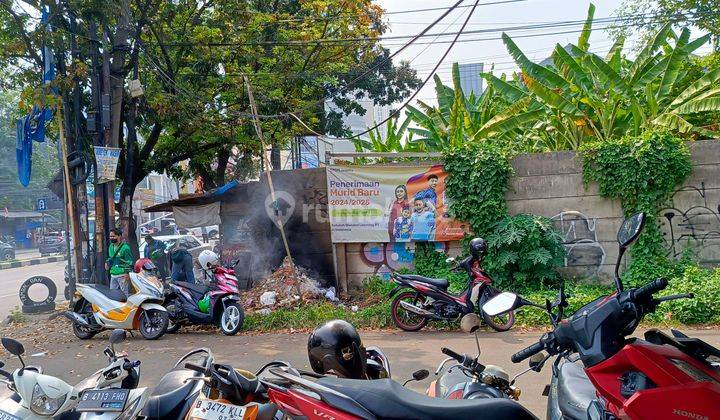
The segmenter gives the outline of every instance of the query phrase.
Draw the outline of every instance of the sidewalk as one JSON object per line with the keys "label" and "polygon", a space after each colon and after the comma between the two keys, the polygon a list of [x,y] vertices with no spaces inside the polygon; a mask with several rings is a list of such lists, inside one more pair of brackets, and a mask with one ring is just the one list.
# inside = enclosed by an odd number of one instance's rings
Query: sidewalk
{"label": "sidewalk", "polygon": [[43,264],[60,261],[64,261],[66,259],[64,254],[55,255],[47,257],[41,257],[38,248],[31,248],[29,249],[15,249],[15,260],[7,262],[0,262],[0,270],[22,267],[27,266]]}

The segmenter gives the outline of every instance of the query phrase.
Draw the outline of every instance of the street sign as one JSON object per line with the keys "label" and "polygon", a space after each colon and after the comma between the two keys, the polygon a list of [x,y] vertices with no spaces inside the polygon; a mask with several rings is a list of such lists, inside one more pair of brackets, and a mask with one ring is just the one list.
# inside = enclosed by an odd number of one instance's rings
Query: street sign
{"label": "street sign", "polygon": [[37,198],[36,210],[40,212],[43,212],[48,210],[48,199],[46,198]]}

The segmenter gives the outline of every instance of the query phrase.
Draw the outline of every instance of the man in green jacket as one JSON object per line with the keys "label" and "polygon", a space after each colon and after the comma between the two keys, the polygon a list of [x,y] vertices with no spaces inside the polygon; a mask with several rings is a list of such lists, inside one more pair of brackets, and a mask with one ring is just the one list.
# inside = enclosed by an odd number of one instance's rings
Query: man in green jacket
{"label": "man in green jacket", "polygon": [[108,251],[109,258],[106,263],[106,269],[108,269],[110,274],[110,289],[120,289],[124,293],[126,297],[129,296],[129,290],[130,286],[128,273],[132,270],[134,257],[128,244],[122,241],[122,231],[118,228],[113,228],[110,232],[109,237],[110,243]]}

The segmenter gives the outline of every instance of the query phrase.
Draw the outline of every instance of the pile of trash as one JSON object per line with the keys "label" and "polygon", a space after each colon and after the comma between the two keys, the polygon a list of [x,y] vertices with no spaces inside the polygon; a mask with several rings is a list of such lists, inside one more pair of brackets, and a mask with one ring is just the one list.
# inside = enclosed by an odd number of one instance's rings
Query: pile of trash
{"label": "pile of trash", "polygon": [[253,309],[261,313],[268,313],[275,309],[295,307],[301,302],[325,300],[332,302],[339,302],[335,287],[326,288],[320,287],[318,281],[312,278],[304,268],[295,266],[287,256],[281,266],[245,293],[244,308]]}

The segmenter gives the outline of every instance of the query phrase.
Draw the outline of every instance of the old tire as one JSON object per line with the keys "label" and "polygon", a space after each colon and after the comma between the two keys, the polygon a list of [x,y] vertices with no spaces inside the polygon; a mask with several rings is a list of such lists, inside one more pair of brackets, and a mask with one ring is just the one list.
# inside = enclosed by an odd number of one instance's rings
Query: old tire
{"label": "old tire", "polygon": [[[34,276],[27,279],[21,286],[19,290],[19,298],[22,304],[21,308],[23,313],[31,314],[51,311],[55,309],[55,301],[57,294],[57,288],[55,284],[50,278],[43,276]],[[42,285],[47,289],[48,297],[41,301],[34,301],[29,295],[29,289],[36,284]]]}
{"label": "old tire", "polygon": [[144,338],[148,340],[155,340],[163,336],[167,330],[169,321],[168,312],[155,309],[143,311],[140,317],[139,331]]}
{"label": "old tire", "polygon": [[240,305],[236,302],[230,302],[225,307],[219,319],[219,325],[221,332],[225,335],[235,335],[241,328],[244,322],[244,312]]}
{"label": "old tire", "polygon": [[497,316],[491,316],[482,311],[482,316],[485,323],[492,328],[498,332],[502,332],[510,330],[513,326],[515,321],[515,311],[511,311]]}
{"label": "old tire", "polygon": [[409,291],[404,291],[396,296],[391,305],[391,316],[395,324],[402,330],[412,332],[421,330],[427,323],[428,319],[422,316],[409,312],[400,306],[400,301],[407,301],[412,304],[416,305],[422,302],[422,298],[417,292]]}
{"label": "old tire", "polygon": [[28,305],[21,305],[21,311],[26,314],[34,314],[51,312],[55,310],[55,302],[51,302],[47,303],[43,303]]}

